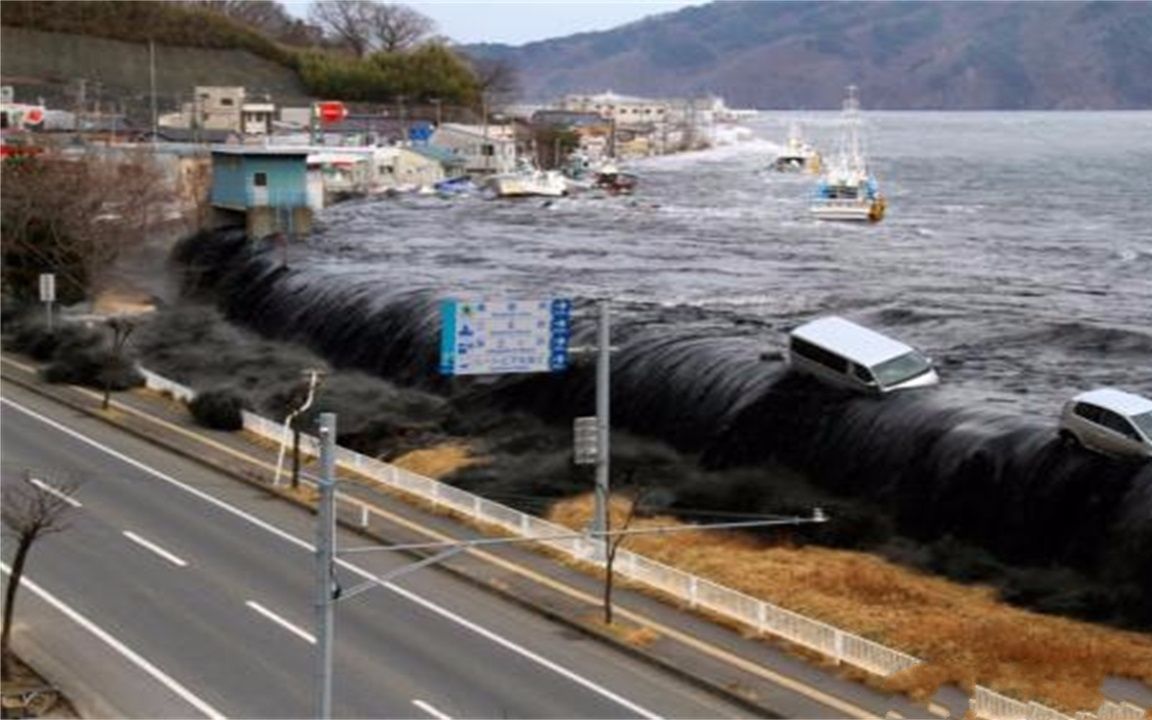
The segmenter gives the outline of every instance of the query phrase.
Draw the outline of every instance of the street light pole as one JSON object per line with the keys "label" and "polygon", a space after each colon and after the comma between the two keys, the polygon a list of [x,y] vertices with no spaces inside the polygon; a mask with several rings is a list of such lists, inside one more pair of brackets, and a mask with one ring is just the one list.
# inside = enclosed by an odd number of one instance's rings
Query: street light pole
{"label": "street light pole", "polygon": [[319,421],[321,476],[316,486],[319,492],[315,549],[315,584],[314,593],[316,633],[316,701],[314,717],[320,720],[331,718],[332,696],[332,662],[333,654],[335,522],[334,502],[335,490],[335,451],[336,417],[335,413],[321,413]]}
{"label": "street light pole", "polygon": [[610,490],[610,442],[610,319],[609,302],[601,299],[599,306],[598,341],[599,349],[597,366],[596,387],[597,451],[595,473],[595,515],[593,525],[594,536],[603,541],[603,533],[607,532],[608,499]]}

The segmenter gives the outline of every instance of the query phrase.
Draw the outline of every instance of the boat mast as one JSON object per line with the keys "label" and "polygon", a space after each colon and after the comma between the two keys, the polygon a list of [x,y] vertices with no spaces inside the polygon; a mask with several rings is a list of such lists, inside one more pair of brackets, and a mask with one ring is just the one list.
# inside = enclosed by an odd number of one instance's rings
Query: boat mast
{"label": "boat mast", "polygon": [[843,104],[843,113],[847,129],[849,162],[851,169],[862,173],[866,172],[859,132],[860,124],[859,108],[860,108],[856,85],[847,86],[848,95]]}

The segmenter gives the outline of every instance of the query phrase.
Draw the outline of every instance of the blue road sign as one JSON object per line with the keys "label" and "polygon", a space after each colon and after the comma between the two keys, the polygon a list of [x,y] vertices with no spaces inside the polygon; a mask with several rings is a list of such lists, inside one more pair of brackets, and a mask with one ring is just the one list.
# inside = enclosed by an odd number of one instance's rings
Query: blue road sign
{"label": "blue road sign", "polygon": [[441,301],[442,332],[441,337],[440,372],[446,375],[494,374],[562,371],[568,367],[568,342],[570,337],[572,302],[568,299],[524,300],[514,299],[462,299],[452,298]]}

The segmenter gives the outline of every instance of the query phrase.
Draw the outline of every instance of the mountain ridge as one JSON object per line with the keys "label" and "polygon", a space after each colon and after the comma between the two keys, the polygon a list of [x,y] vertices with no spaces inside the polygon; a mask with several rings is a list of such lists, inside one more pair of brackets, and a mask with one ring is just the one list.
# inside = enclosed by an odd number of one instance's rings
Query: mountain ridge
{"label": "mountain ridge", "polygon": [[606,31],[588,32],[515,46],[487,43],[464,46],[469,55],[506,61],[519,71],[526,100],[548,100],[567,93],[613,91],[629,94],[662,96],[718,94],[732,105],[766,108],[829,109],[838,107],[846,84],[858,85],[869,109],[963,110],[986,109],[1152,109],[1152,84],[1146,76],[1152,61],[1152,3],[1067,2],[957,3],[908,1],[858,2],[775,2],[717,2],[652,16]]}

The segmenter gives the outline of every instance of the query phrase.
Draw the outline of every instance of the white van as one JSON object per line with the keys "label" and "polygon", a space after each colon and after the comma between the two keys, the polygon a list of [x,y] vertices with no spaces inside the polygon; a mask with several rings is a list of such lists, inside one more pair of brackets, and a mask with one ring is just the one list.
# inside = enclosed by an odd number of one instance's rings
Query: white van
{"label": "white van", "polygon": [[1113,388],[1101,388],[1077,395],[1066,403],[1061,413],[1059,434],[1061,438],[1106,454],[1145,457],[1152,458],[1152,400]]}
{"label": "white van", "polygon": [[880,393],[909,388],[936,385],[939,380],[930,360],[910,346],[840,317],[830,316],[809,322],[794,329],[790,334],[789,363],[793,370],[814,376],[830,384],[861,392]]}

